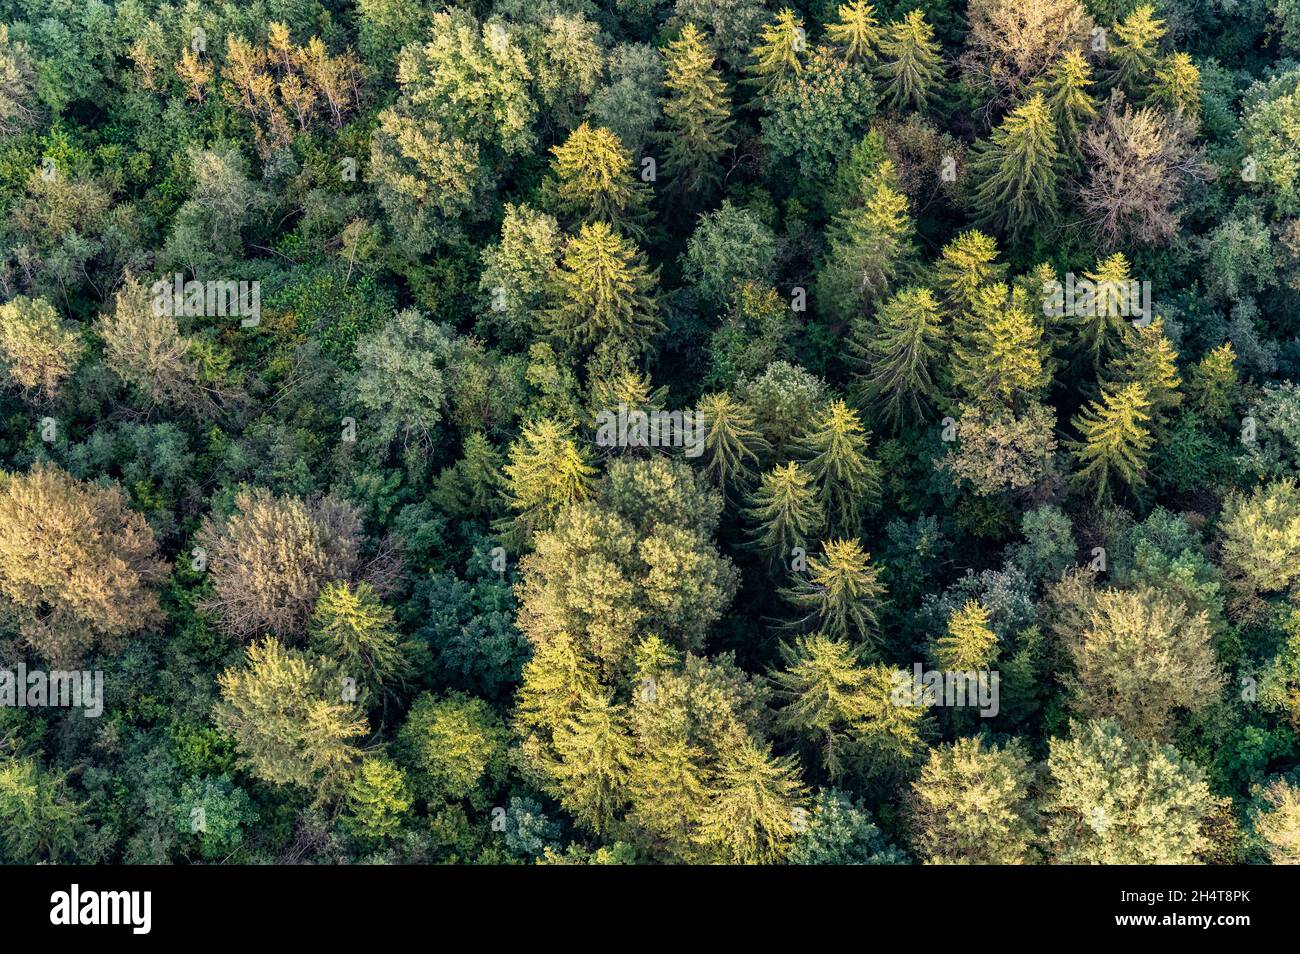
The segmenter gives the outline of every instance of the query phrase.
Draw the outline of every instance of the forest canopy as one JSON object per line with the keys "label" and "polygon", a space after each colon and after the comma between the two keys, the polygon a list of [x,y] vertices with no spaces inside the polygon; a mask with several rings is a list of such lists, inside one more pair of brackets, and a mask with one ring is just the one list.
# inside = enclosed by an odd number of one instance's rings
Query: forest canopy
{"label": "forest canopy", "polygon": [[535,0],[0,0],[0,863],[517,864],[1300,864],[1300,357],[1300,4],[1292,0]]}

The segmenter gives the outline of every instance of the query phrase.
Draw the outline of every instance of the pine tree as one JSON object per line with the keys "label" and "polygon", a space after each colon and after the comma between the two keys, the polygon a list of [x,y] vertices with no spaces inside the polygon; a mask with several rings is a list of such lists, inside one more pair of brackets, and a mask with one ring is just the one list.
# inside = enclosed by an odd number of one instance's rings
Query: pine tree
{"label": "pine tree", "polygon": [[912,287],[900,291],[885,302],[873,324],[859,318],[853,325],[849,345],[866,367],[866,373],[860,380],[859,387],[864,397],[896,431],[906,424],[915,424],[924,418],[938,395],[933,375],[943,337],[942,317],[938,303],[929,289]]}
{"label": "pine tree", "polygon": [[987,609],[977,600],[968,600],[961,608],[954,610],[949,620],[947,633],[935,641],[933,652],[934,660],[939,669],[961,671],[978,671],[990,669],[998,654],[998,637],[989,626],[989,615]]}
{"label": "pine tree", "polygon": [[809,538],[819,533],[824,525],[824,512],[818,501],[811,474],[793,461],[764,474],[759,485],[751,496],[746,514],[758,524],[752,533],[754,544],[768,553],[773,559],[788,560],[794,548],[807,549]]}
{"label": "pine tree", "polygon": [[733,145],[726,140],[733,122],[730,116],[731,106],[726,85],[714,64],[715,54],[694,24],[687,23],[679,38],[669,43],[665,52],[665,86],[670,94],[661,101],[667,128],[663,135],[666,150],[665,171],[686,192],[696,194],[711,188],[720,180],[719,159]]}
{"label": "pine tree", "polygon": [[583,122],[562,145],[552,146],[552,171],[555,178],[554,189],[561,211],[583,222],[601,221],[626,229],[642,218],[648,199],[647,186],[633,175],[632,156],[615,134],[607,129]]}
{"label": "pine tree", "polygon": [[706,430],[703,454],[704,473],[726,495],[734,485],[750,481],[755,473],[747,460],[755,464],[759,463],[758,452],[768,448],[767,442],[754,428],[754,416],[747,408],[724,391],[708,395],[701,399],[697,411]]}
{"label": "pine tree", "polygon": [[750,738],[743,738],[727,751],[718,770],[718,780],[712,791],[712,798],[701,819],[699,841],[730,864],[770,864],[779,862],[788,851],[795,833],[795,810],[805,798],[806,792],[800,781],[796,763],[792,757],[775,758],[767,746],[761,746]]}
{"label": "pine tree", "polygon": [[1083,464],[1074,476],[1077,481],[1093,490],[1095,500],[1101,502],[1109,497],[1117,481],[1134,488],[1145,483],[1144,469],[1153,439],[1147,427],[1150,417],[1150,403],[1144,388],[1140,384],[1132,383],[1116,388],[1104,388],[1101,401],[1094,401],[1071,422],[1082,438],[1069,444]]}
{"label": "pine tree", "polygon": [[847,532],[854,531],[859,525],[864,511],[874,510],[880,503],[881,487],[879,464],[867,454],[870,433],[862,426],[859,415],[842,400],[835,400],[828,406],[799,445],[799,451],[807,457],[806,469],[818,488],[818,499],[826,516],[827,526]]}
{"label": "pine tree", "polygon": [[657,277],[646,265],[644,255],[632,242],[618,234],[605,221],[582,225],[577,235],[569,240],[553,283],[552,296],[556,303],[546,314],[549,330],[570,347],[588,347],[601,344],[613,344],[622,354],[636,354],[648,347],[650,338],[660,327],[654,293]]}
{"label": "pine tree", "polygon": [[592,493],[592,478],[596,472],[564,427],[550,420],[542,419],[525,426],[519,438],[510,448],[509,463],[505,466],[507,504],[517,513],[513,519],[513,532],[521,541],[552,525],[558,513],[566,507],[589,498]]}
{"label": "pine tree", "polygon": [[1141,86],[1149,82],[1159,61],[1158,46],[1165,33],[1164,21],[1155,17],[1153,7],[1147,3],[1136,8],[1113,28],[1114,41],[1109,44],[1111,68],[1109,82],[1131,95],[1136,94]]}
{"label": "pine tree", "polygon": [[885,83],[888,108],[896,112],[913,109],[919,112],[926,109],[936,86],[943,80],[941,48],[934,38],[934,32],[920,10],[911,10],[903,19],[890,24],[880,45],[880,63],[876,70]]}
{"label": "pine tree", "polygon": [[986,405],[999,404],[1015,408],[1038,395],[1050,381],[1041,321],[1031,311],[1022,289],[1008,289],[1005,284],[998,283],[980,289],[975,293],[973,307],[960,323],[961,335],[953,351],[953,381],[973,403]]}
{"label": "pine tree", "polygon": [[1058,136],[1062,154],[1073,165],[1077,165],[1082,158],[1081,141],[1083,133],[1097,115],[1097,102],[1088,91],[1093,82],[1091,65],[1079,50],[1067,50],[1053,65],[1049,73],[1034,87],[1045,96]]}
{"label": "pine tree", "polygon": [[1165,57],[1155,71],[1150,92],[1151,101],[1165,107],[1171,112],[1194,120],[1199,116],[1201,95],[1200,82],[1200,72],[1189,55],[1183,52],[1175,52]]}
{"label": "pine tree", "polygon": [[1028,230],[1049,224],[1057,213],[1060,152],[1056,142],[1057,130],[1043,96],[1036,94],[1013,110],[993,132],[990,140],[981,141],[976,147],[972,167],[979,180],[974,193],[974,203],[981,221],[1017,237]]}
{"label": "pine tree", "polygon": [[806,34],[802,19],[788,7],[781,10],[774,20],[765,25],[760,32],[759,42],[751,50],[750,81],[759,87],[760,94],[768,94],[781,82],[800,73],[803,66],[800,57],[807,49]]}
{"label": "pine tree", "polygon": [[984,286],[1000,282],[1006,277],[1007,265],[997,263],[998,251],[996,241],[981,231],[972,229],[961,232],[945,245],[933,267],[934,280],[948,307],[958,312],[970,309],[974,304],[976,292]]}
{"label": "pine tree", "polygon": [[874,63],[884,36],[884,32],[875,17],[875,8],[866,0],[853,0],[837,7],[837,20],[826,25],[826,33],[831,42],[841,51],[843,57],[850,62]]}
{"label": "pine tree", "polygon": [[783,594],[787,601],[809,612],[801,624],[808,624],[832,637],[858,644],[877,641],[878,610],[885,593],[885,586],[880,579],[880,569],[870,563],[870,554],[865,552],[857,539],[833,539],[823,543],[822,556],[808,558],[808,578]]}

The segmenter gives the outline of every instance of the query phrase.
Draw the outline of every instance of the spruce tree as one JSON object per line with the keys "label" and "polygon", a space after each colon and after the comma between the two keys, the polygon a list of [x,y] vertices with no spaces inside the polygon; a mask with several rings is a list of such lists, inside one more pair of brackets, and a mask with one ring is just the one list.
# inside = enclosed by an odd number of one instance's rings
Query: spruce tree
{"label": "spruce tree", "polygon": [[557,760],[549,766],[550,790],[579,823],[598,834],[608,831],[618,813],[626,803],[633,756],[633,746],[628,730],[625,710],[601,692],[583,699],[575,715],[553,733],[552,742]]}
{"label": "spruce tree", "polygon": [[1016,237],[1029,230],[1050,224],[1056,215],[1060,157],[1056,127],[1043,95],[1037,94],[1014,109],[993,132],[991,138],[976,145],[972,167],[978,180],[973,199],[980,221]]}
{"label": "spruce tree", "polygon": [[769,747],[747,737],[741,739],[725,753],[709,803],[702,816],[698,840],[717,854],[720,860],[733,864],[770,864],[779,862],[788,851],[795,833],[795,810],[804,801],[806,793],[800,781],[796,761],[790,757],[773,757]]}
{"label": "spruce tree", "polygon": [[706,430],[703,453],[704,474],[726,495],[736,484],[748,482],[755,475],[751,465],[759,463],[758,452],[768,448],[766,441],[754,428],[753,413],[726,392],[719,392],[702,397],[696,412]]}
{"label": "spruce tree", "polygon": [[869,432],[862,426],[859,415],[841,399],[830,403],[814,422],[811,430],[800,444],[799,451],[807,457],[806,469],[817,485],[819,502],[826,517],[827,525],[845,532],[855,532],[865,511],[873,510],[879,505],[881,493],[879,464],[868,455]]}
{"label": "spruce tree", "polygon": [[824,512],[818,501],[811,474],[794,461],[766,472],[752,495],[746,513],[756,525],[751,535],[754,544],[765,551],[775,560],[788,561],[795,547],[807,551],[809,539],[819,533],[824,525]]}
{"label": "spruce tree", "polygon": [[830,228],[830,250],[818,277],[818,297],[835,317],[845,321],[868,311],[875,302],[885,295],[913,252],[914,224],[909,216],[907,199],[896,187],[896,174],[892,162],[885,160],[866,184],[864,203],[839,214]]}
{"label": "spruce tree", "polygon": [[998,654],[998,638],[989,625],[989,615],[987,609],[977,600],[969,600],[951,614],[946,634],[934,641],[933,658],[938,667],[945,670],[965,671],[990,669]]}
{"label": "spruce tree", "polygon": [[1084,272],[1084,279],[1094,284],[1095,293],[1091,301],[1076,301],[1072,314],[1067,316],[1076,328],[1085,355],[1097,369],[1120,352],[1131,333],[1130,321],[1122,312],[1120,296],[1116,294],[1117,289],[1127,293],[1130,280],[1130,266],[1124,254],[1117,252],[1098,262],[1095,271]]}
{"label": "spruce tree", "polygon": [[976,292],[982,287],[1002,281],[1006,277],[1007,265],[997,263],[998,250],[995,239],[980,231],[972,229],[960,233],[945,245],[933,267],[935,282],[947,305],[956,313],[970,309],[974,304]]}
{"label": "spruce tree", "polygon": [[1187,53],[1175,52],[1165,57],[1155,71],[1150,91],[1150,100],[1176,114],[1194,120],[1199,116],[1201,94],[1199,69]]}
{"label": "spruce tree", "polygon": [[1120,483],[1133,489],[1145,483],[1144,470],[1153,439],[1147,427],[1150,420],[1150,402],[1145,390],[1140,384],[1132,383],[1121,386],[1104,388],[1101,401],[1094,401],[1071,422],[1082,438],[1068,443],[1083,464],[1074,474],[1076,481],[1091,490],[1094,498],[1099,503],[1107,499]]}
{"label": "spruce tree", "polygon": [[1036,85],[1036,89],[1044,95],[1058,135],[1062,154],[1073,165],[1078,165],[1082,156],[1081,141],[1083,133],[1097,115],[1097,102],[1088,91],[1093,82],[1091,65],[1079,50],[1067,50],[1052,66],[1048,74]]}
{"label": "spruce tree", "polygon": [[600,220],[625,229],[641,219],[648,199],[648,188],[633,173],[632,156],[612,131],[583,122],[563,144],[552,147],[553,159],[554,190],[560,210],[579,221],[590,222]]}
{"label": "spruce tree", "polygon": [[1159,61],[1158,44],[1165,33],[1164,21],[1154,16],[1154,8],[1149,4],[1143,4],[1135,9],[1112,29],[1114,39],[1108,47],[1111,69],[1108,81],[1130,95],[1136,94],[1149,83]]}
{"label": "spruce tree", "polygon": [[832,637],[858,644],[878,642],[878,610],[885,594],[885,586],[880,577],[880,571],[857,539],[833,539],[824,542],[821,556],[808,558],[808,578],[783,594],[787,600],[808,613],[800,625],[809,625]]}
{"label": "spruce tree", "polygon": [[1009,407],[1018,407],[1037,396],[1050,381],[1042,323],[1032,311],[1023,291],[1000,283],[980,288],[975,294],[972,308],[960,323],[961,335],[954,349],[953,362],[953,380],[971,402],[987,406],[997,404]]}
{"label": "spruce tree", "polygon": [[733,123],[727,87],[720,73],[714,66],[715,54],[694,24],[687,22],[679,38],[670,42],[665,51],[665,86],[669,93],[661,102],[667,128],[663,135],[665,146],[665,171],[686,193],[697,194],[713,187],[720,179],[719,160],[732,146],[727,137]]}
{"label": "spruce tree", "polygon": [[1183,402],[1183,395],[1179,390],[1182,383],[1177,364],[1178,356],[1164,330],[1164,318],[1156,318],[1148,324],[1134,328],[1129,337],[1129,348],[1113,365],[1109,377],[1117,383],[1136,383],[1142,386],[1148,397],[1153,422],[1160,423]]}
{"label": "spruce tree", "polygon": [[1220,422],[1231,413],[1238,382],[1235,366],[1236,355],[1230,341],[1209,352],[1191,368],[1187,387],[1189,405],[1208,422]]}
{"label": "spruce tree", "polygon": [[874,322],[859,319],[853,323],[849,345],[867,369],[857,384],[866,401],[875,407],[886,422],[896,431],[906,424],[915,424],[925,417],[937,397],[937,389],[933,377],[943,337],[942,318],[939,305],[930,289],[913,287],[902,290],[886,301]]}
{"label": "spruce tree", "polygon": [[758,42],[751,51],[750,81],[759,87],[760,94],[768,94],[780,83],[800,73],[803,67],[801,56],[807,49],[806,34],[802,18],[789,8],[783,8],[775,18],[761,29]]}
{"label": "spruce tree", "polygon": [[516,512],[512,525],[515,538],[521,543],[538,531],[550,527],[561,510],[569,505],[588,499],[592,493],[592,479],[596,472],[566,429],[553,421],[542,419],[525,426],[519,438],[510,448],[509,462],[505,467],[507,504]]}
{"label": "spruce tree", "polygon": [[885,33],[875,18],[875,8],[866,0],[852,0],[837,7],[837,20],[826,25],[827,38],[836,46],[847,61],[874,64]]}
{"label": "spruce tree", "polygon": [[552,296],[555,303],[546,315],[549,330],[566,345],[577,349],[607,344],[623,354],[636,355],[648,347],[650,338],[660,327],[654,293],[658,275],[647,267],[644,255],[634,243],[620,235],[605,221],[582,225],[577,235],[570,239],[553,281]]}
{"label": "spruce tree", "polygon": [[785,668],[770,675],[777,697],[785,703],[778,712],[776,723],[779,729],[810,739],[816,743],[823,768],[831,779],[839,779],[846,770],[845,757],[852,748],[854,735],[870,709],[865,695],[866,671],[859,663],[860,652],[847,642],[819,633],[798,637],[793,647],[783,643],[780,649]]}
{"label": "spruce tree", "polygon": [[909,109],[924,111],[943,77],[941,48],[934,38],[934,31],[920,10],[912,10],[901,19],[889,25],[880,44],[880,62],[876,70],[886,85],[886,104],[892,111],[899,112]]}

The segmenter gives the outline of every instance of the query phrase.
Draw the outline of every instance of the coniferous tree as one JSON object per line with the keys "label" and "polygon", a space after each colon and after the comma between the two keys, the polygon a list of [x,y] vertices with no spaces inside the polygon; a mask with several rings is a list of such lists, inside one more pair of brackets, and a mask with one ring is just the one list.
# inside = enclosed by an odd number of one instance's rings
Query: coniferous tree
{"label": "coniferous tree", "polygon": [[979,737],[960,739],[933,749],[918,778],[912,783],[910,805],[914,846],[924,863],[991,864],[1024,864],[1038,861],[1038,810],[1031,792],[1035,778],[1027,752],[1016,738],[1004,747],[988,745]]}
{"label": "coniferous tree", "polygon": [[813,424],[809,432],[800,443],[799,450],[807,459],[806,468],[817,486],[818,498],[826,518],[827,526],[849,532],[858,526],[864,513],[877,507],[881,497],[880,464],[868,455],[869,434],[862,425],[858,414],[842,400],[832,402]]}
{"label": "coniferous tree", "polygon": [[962,607],[954,611],[949,619],[947,633],[935,641],[933,651],[934,660],[941,669],[964,671],[989,669],[998,655],[998,637],[989,627],[989,615],[987,610],[978,600],[968,600]]}
{"label": "coniferous tree", "polygon": [[1191,367],[1187,384],[1188,404],[1208,421],[1216,422],[1230,415],[1238,381],[1235,365],[1236,356],[1231,342],[1226,342],[1209,352]]}
{"label": "coniferous tree", "polygon": [[719,392],[702,397],[696,412],[702,419],[701,423],[706,429],[703,451],[704,474],[716,484],[725,496],[734,485],[750,482],[754,475],[753,466],[759,463],[758,452],[768,449],[766,441],[754,428],[754,419],[751,412],[726,392]]}
{"label": "coniferous tree", "polygon": [[622,354],[636,355],[645,350],[653,333],[660,327],[654,295],[657,277],[646,265],[644,255],[631,241],[614,231],[607,222],[599,221],[583,225],[569,241],[555,275],[551,294],[555,305],[545,314],[548,328],[561,341],[571,348],[589,348],[599,345],[611,346]]}
{"label": "coniferous tree", "polygon": [[937,397],[937,388],[934,378],[943,337],[943,324],[939,304],[930,290],[925,288],[906,288],[895,294],[884,303],[874,323],[859,319],[852,326],[849,346],[866,368],[858,386],[865,400],[877,408],[884,419],[896,430],[907,424],[917,423],[925,417]]}
{"label": "coniferous tree", "polygon": [[1100,400],[1092,402],[1071,422],[1082,438],[1069,443],[1082,462],[1074,475],[1077,482],[1087,487],[1097,501],[1106,500],[1120,485],[1135,489],[1145,484],[1145,466],[1153,439],[1148,427],[1150,419],[1150,400],[1141,384],[1131,383],[1115,388],[1104,389]]}
{"label": "coniferous tree", "polygon": [[372,586],[364,581],[354,587],[345,582],[327,584],[319,595],[310,623],[311,645],[316,651],[338,663],[345,674],[355,679],[360,687],[358,701],[362,703],[382,690],[386,682],[401,677],[409,671],[409,663],[400,644],[393,611],[384,604]]}
{"label": "coniferous tree", "polygon": [[295,784],[322,800],[341,792],[361,754],[359,742],[370,731],[362,712],[351,697],[344,675],[334,666],[283,645],[279,640],[272,637],[247,646],[244,666],[225,670],[218,679],[222,698],[213,711],[217,726],[234,738],[243,763],[254,776],[273,784]]}
{"label": "coniferous tree", "polygon": [[1083,132],[1097,115],[1097,103],[1088,90],[1093,82],[1091,65],[1079,50],[1067,50],[1053,65],[1049,72],[1036,87],[1045,96],[1058,136],[1062,154],[1072,164],[1077,165],[1082,157],[1081,142]]}
{"label": "coniferous tree", "polygon": [[897,113],[907,110],[925,111],[943,75],[941,49],[934,37],[934,31],[920,10],[911,10],[902,19],[889,24],[880,43],[880,60],[877,70],[886,87],[887,106]]}
{"label": "coniferous tree", "polygon": [[1057,214],[1060,155],[1056,127],[1043,95],[1036,94],[1013,110],[993,132],[991,138],[977,144],[972,167],[979,180],[972,198],[981,220],[1016,238],[1030,230],[1050,225]]}
{"label": "coniferous tree", "polygon": [[824,511],[818,501],[812,475],[795,461],[776,467],[762,476],[760,483],[750,497],[750,505],[746,512],[756,525],[751,534],[754,544],[764,550],[773,560],[788,561],[796,547],[806,552],[809,539],[819,533],[825,524]]}
{"label": "coniferous tree", "polygon": [[847,320],[870,309],[872,305],[886,294],[911,253],[914,226],[909,216],[907,198],[896,189],[894,166],[886,160],[866,184],[867,191],[863,204],[840,214],[832,223],[829,253],[819,275],[819,296],[836,317]]}
{"label": "coniferous tree", "polygon": [[516,512],[513,522],[515,533],[524,538],[550,526],[562,508],[589,498],[592,492],[592,478],[596,472],[578,446],[564,428],[552,421],[543,419],[524,427],[519,440],[510,447],[509,462],[505,467],[507,504]]}
{"label": "coniferous tree", "polygon": [[946,244],[933,267],[934,281],[950,309],[959,313],[973,307],[977,291],[985,286],[995,284],[1006,279],[1007,265],[997,263],[998,251],[996,241],[981,231],[972,229],[961,232]]}
{"label": "coniferous tree", "polygon": [[555,730],[552,741],[557,758],[549,773],[553,790],[561,803],[578,821],[598,834],[607,831],[627,799],[633,755],[624,708],[613,703],[602,693],[583,699],[572,718]]}
{"label": "coniferous tree", "polygon": [[878,641],[878,612],[887,588],[880,578],[880,568],[871,563],[870,556],[856,539],[832,539],[824,542],[821,556],[808,558],[808,578],[784,593],[790,603],[808,612],[803,622],[832,637],[858,644]]}
{"label": "coniferous tree", "polygon": [[876,19],[874,6],[866,0],[852,0],[846,4],[841,4],[837,7],[836,20],[826,24],[826,32],[829,39],[840,51],[843,57],[850,62],[863,62],[870,64],[875,62],[885,33]]}
{"label": "coniferous tree", "polygon": [[1165,332],[1163,318],[1156,318],[1146,324],[1134,327],[1129,335],[1129,348],[1115,363],[1109,376],[1117,383],[1136,383],[1142,386],[1148,397],[1153,423],[1160,423],[1183,402],[1183,395],[1179,390],[1182,384],[1177,365],[1178,356]]}
{"label": "coniferous tree", "polygon": [[720,179],[719,161],[732,144],[726,140],[733,122],[730,116],[731,106],[726,85],[714,64],[715,55],[701,32],[691,23],[687,23],[679,38],[669,43],[665,52],[665,86],[669,93],[662,102],[667,128],[664,134],[665,150],[665,172],[688,193],[697,194],[713,187]]}
{"label": "coniferous tree", "polygon": [[761,29],[758,42],[751,51],[750,81],[759,87],[760,94],[768,94],[780,83],[798,74],[803,68],[802,56],[807,50],[806,32],[801,18],[791,8],[783,8],[776,17]]}
{"label": "coniferous tree", "polygon": [[1130,279],[1130,265],[1122,253],[1117,252],[1098,262],[1095,271],[1084,272],[1084,279],[1092,283],[1096,291],[1091,299],[1077,302],[1067,318],[1074,326],[1083,351],[1095,369],[1099,369],[1105,362],[1118,353],[1130,335],[1131,329],[1121,298],[1115,292],[1120,289],[1127,295]]}
{"label": "coniferous tree", "polygon": [[780,649],[785,668],[770,675],[778,697],[786,703],[777,716],[777,728],[797,735],[810,738],[816,743],[822,766],[832,780],[841,777],[847,769],[845,760],[852,750],[855,734],[871,709],[865,693],[867,672],[859,663],[859,650],[844,641],[819,633],[798,637],[793,646],[783,644]]}
{"label": "coniferous tree", "polygon": [[717,852],[723,860],[733,864],[769,864],[780,861],[789,850],[794,834],[794,811],[804,800],[806,791],[800,781],[795,761],[789,757],[774,757],[767,747],[746,738],[726,754],[709,804],[703,812],[698,839],[703,845]]}
{"label": "coniferous tree", "polygon": [[584,122],[575,129],[563,144],[552,147],[556,195],[562,210],[580,221],[603,221],[626,229],[641,217],[648,198],[647,186],[633,175],[632,156],[613,132],[602,127],[593,127]]}
{"label": "coniferous tree", "polygon": [[1150,100],[1166,108],[1171,112],[1195,120],[1199,117],[1201,101],[1201,80],[1200,71],[1189,55],[1183,52],[1174,52],[1164,58],[1155,71],[1150,90]]}
{"label": "coniferous tree", "polygon": [[1114,39],[1107,45],[1111,67],[1109,82],[1131,95],[1149,83],[1159,61],[1158,45],[1165,33],[1164,21],[1155,16],[1154,8],[1149,4],[1143,4],[1133,10],[1112,29]]}
{"label": "coniferous tree", "polygon": [[1035,314],[1021,289],[1009,289],[1005,284],[997,283],[976,290],[970,313],[959,322],[963,333],[954,347],[952,375],[955,383],[972,403],[1017,406],[1036,397],[1050,381],[1042,323]]}

